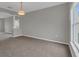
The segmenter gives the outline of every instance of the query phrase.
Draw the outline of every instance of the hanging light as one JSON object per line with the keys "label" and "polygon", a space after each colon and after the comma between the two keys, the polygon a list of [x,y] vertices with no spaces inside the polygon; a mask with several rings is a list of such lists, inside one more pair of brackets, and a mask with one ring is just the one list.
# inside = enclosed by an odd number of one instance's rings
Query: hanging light
{"label": "hanging light", "polygon": [[21,1],[20,10],[18,11],[18,15],[22,16],[25,15],[25,11],[23,9],[23,4],[22,0]]}

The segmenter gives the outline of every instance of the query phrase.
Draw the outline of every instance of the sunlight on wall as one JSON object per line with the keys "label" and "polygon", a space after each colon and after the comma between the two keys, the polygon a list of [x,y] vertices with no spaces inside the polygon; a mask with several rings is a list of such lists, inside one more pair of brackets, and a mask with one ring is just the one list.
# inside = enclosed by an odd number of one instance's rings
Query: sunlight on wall
{"label": "sunlight on wall", "polygon": [[19,28],[19,19],[15,20],[14,21],[14,29]]}

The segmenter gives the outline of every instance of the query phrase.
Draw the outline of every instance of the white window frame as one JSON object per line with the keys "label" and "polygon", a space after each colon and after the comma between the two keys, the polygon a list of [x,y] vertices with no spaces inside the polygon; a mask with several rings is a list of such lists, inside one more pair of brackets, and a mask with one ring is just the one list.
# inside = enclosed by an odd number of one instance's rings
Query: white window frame
{"label": "white window frame", "polygon": [[71,41],[70,42],[75,54],[75,55],[79,57],[79,45],[74,39],[74,15],[73,10],[74,12],[74,7],[76,6],[77,2],[73,3],[73,4],[70,11],[71,21]]}

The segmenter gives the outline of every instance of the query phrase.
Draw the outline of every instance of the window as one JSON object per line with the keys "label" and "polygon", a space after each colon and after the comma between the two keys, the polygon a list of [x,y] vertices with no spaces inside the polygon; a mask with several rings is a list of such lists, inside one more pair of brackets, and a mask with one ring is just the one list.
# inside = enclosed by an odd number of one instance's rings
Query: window
{"label": "window", "polygon": [[73,21],[72,19],[73,23],[72,25],[73,31],[73,40],[72,40],[78,51],[79,51],[79,3],[78,3],[74,6],[73,11]]}

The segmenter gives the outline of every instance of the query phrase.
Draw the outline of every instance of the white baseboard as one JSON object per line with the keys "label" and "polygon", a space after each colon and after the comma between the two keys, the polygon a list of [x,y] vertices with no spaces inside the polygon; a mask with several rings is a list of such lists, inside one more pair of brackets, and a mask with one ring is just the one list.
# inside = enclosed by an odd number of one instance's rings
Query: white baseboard
{"label": "white baseboard", "polygon": [[63,44],[70,45],[68,43],[64,42],[57,41],[44,38],[40,38],[35,36],[27,35],[19,34],[21,35],[13,35],[9,37],[14,37],[25,36],[34,38],[42,40],[54,42]]}
{"label": "white baseboard", "polygon": [[61,42],[57,41],[44,38],[41,38],[33,36],[28,35],[24,35],[22,36],[30,37],[38,39],[47,41],[54,42],[58,43],[63,44],[69,45],[69,43]]}
{"label": "white baseboard", "polygon": [[15,35],[12,35],[12,37],[16,37],[23,36],[23,34],[19,34]]}

